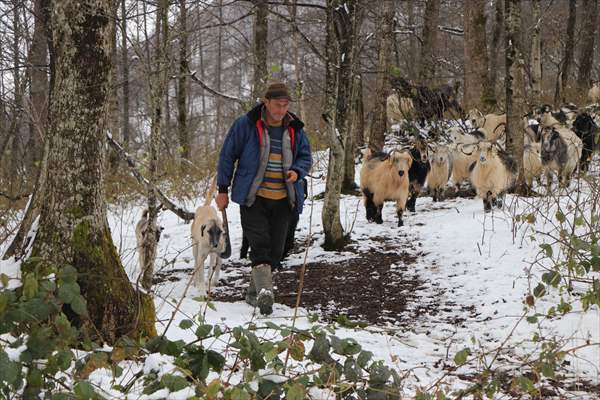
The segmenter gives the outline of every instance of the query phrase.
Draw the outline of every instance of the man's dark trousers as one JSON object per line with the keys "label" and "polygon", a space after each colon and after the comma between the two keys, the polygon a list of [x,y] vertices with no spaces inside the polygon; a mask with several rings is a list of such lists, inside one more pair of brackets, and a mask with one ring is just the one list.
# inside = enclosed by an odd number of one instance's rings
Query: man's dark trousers
{"label": "man's dark trousers", "polygon": [[287,198],[279,200],[272,200],[257,196],[253,205],[249,207],[245,206],[240,206],[241,216],[241,222],[244,235],[248,240],[250,247],[250,258],[252,266],[263,264],[268,264],[275,268],[279,268],[284,249],[285,243],[292,214],[289,203]]}

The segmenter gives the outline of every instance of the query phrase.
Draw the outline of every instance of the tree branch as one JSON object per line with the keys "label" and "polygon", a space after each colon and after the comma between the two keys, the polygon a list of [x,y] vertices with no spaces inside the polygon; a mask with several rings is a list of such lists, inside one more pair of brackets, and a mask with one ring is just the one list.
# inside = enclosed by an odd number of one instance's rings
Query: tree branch
{"label": "tree branch", "polygon": [[115,141],[110,133],[108,131],[106,135],[107,136],[109,144],[115,149],[120,158],[127,162],[130,170],[140,184],[144,186],[147,190],[154,189],[159,199],[163,206],[171,211],[185,221],[188,222],[194,219],[195,214],[184,209],[176,205],[169,199],[166,196],[160,189],[154,186],[145,178],[141,174],[136,167],[135,162],[123,148],[120,144]]}
{"label": "tree branch", "polygon": [[233,96],[222,93],[210,87],[199,78],[196,75],[196,71],[194,71],[189,73],[192,80],[201,86],[210,93],[216,96],[223,98],[227,100],[233,101],[243,106],[246,102],[243,99]]}

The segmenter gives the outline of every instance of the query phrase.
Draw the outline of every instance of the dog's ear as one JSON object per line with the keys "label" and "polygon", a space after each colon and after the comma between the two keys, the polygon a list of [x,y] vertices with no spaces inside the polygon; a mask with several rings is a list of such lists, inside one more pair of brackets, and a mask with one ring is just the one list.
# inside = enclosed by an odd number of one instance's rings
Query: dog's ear
{"label": "dog's ear", "polygon": [[201,228],[201,236],[204,236],[204,231],[206,227],[206,225],[202,225]]}

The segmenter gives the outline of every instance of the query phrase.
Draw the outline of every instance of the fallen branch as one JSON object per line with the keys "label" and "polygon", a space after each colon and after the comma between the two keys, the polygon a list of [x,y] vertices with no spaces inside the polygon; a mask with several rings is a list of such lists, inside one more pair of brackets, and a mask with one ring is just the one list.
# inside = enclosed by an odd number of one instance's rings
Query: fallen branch
{"label": "fallen branch", "polygon": [[107,136],[109,143],[116,151],[120,158],[126,161],[132,173],[140,184],[144,186],[146,190],[154,189],[160,201],[166,209],[171,211],[182,219],[187,222],[193,220],[195,214],[176,205],[169,199],[166,196],[161,190],[153,185],[145,178],[141,174],[137,169],[134,161],[129,154],[125,151],[121,145],[114,140],[111,134],[107,132]]}

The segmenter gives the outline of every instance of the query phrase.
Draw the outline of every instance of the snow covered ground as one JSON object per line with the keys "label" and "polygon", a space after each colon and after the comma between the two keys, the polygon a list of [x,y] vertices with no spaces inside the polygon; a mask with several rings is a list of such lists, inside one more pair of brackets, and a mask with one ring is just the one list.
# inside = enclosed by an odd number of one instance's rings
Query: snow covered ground
{"label": "snow covered ground", "polygon": [[[558,303],[561,294],[553,292],[536,301],[534,310],[525,307],[525,297],[537,285],[544,270],[534,262],[538,257],[544,236],[536,233],[536,241],[530,240],[535,231],[546,232],[553,228],[551,222],[540,219],[533,224],[515,224],[512,215],[531,212],[534,208],[547,207],[542,200],[523,199],[507,196],[505,210],[485,214],[480,199],[455,199],[433,203],[430,197],[418,198],[416,213],[405,213],[405,226],[398,228],[393,203],[386,204],[383,211],[384,224],[367,223],[360,197],[343,195],[341,203],[341,221],[346,230],[352,230],[352,238],[363,253],[378,247],[375,237],[398,238],[398,247],[413,251],[416,246],[422,252],[416,262],[410,266],[425,284],[418,290],[417,297],[421,303],[436,302],[444,305],[436,315],[423,314],[408,326],[391,324],[360,330],[337,327],[336,336],[354,338],[367,350],[404,373],[410,370],[404,383],[407,396],[413,396],[418,390],[429,388],[442,378],[446,388],[457,389],[465,388],[471,383],[459,378],[472,372],[480,362],[469,363],[450,374],[444,367],[453,363],[454,354],[465,347],[489,352],[488,361],[496,355],[496,349],[503,345],[495,365],[509,365],[535,349],[532,339],[535,332],[564,339],[572,348],[594,342],[576,352],[565,366],[574,380],[600,382],[600,313],[596,307],[582,313],[580,303],[575,303],[573,312],[564,317],[530,323],[524,319],[525,314],[545,313],[549,307]],[[253,322],[260,325],[268,321],[291,325],[294,309],[276,303],[272,316],[262,317],[244,302],[214,302],[214,310],[195,300],[199,292],[192,286],[186,290],[193,261],[190,245],[190,227],[171,213],[163,212],[158,222],[165,228],[159,246],[157,272],[168,271],[180,279],[162,282],[155,287],[158,332],[162,333],[177,303],[181,304],[167,333],[170,339],[195,340],[194,329],[180,329],[179,321],[206,311],[206,323],[232,327]],[[122,255],[129,277],[135,282],[138,272],[134,227],[142,211],[142,206],[112,207],[110,211],[110,223],[114,241]],[[305,239],[310,233],[315,239],[306,254],[308,263],[323,261],[331,263],[357,256],[356,252],[326,252],[320,246],[323,240],[321,221],[322,201],[308,198],[296,238]],[[127,380],[141,368],[168,371],[174,368],[170,357],[154,355],[146,360],[144,365],[128,362],[125,374],[114,383],[108,370],[98,370],[89,377],[109,394],[119,398],[120,393],[110,387],[115,383]],[[228,209],[233,255],[225,264],[224,277],[239,272],[226,269],[228,262],[237,261],[241,239],[238,205],[232,204]],[[129,398],[154,398],[183,399],[194,394],[186,390],[170,394],[165,389],[151,397],[142,395]],[[0,262],[1,272],[14,276],[18,275],[18,267],[12,262]],[[311,195],[324,192],[324,180],[314,179],[309,183]],[[284,266],[302,265],[305,252],[289,257]],[[309,327],[308,311],[301,308],[296,326]],[[226,339],[221,338],[205,345],[216,350],[223,348]],[[554,214],[549,207],[545,213],[551,221]],[[582,394],[574,393],[572,398],[587,398]],[[568,293],[563,293],[564,300],[569,300]],[[365,279],[369,279],[369,271],[365,271]],[[423,304],[411,304],[414,309]]]}

